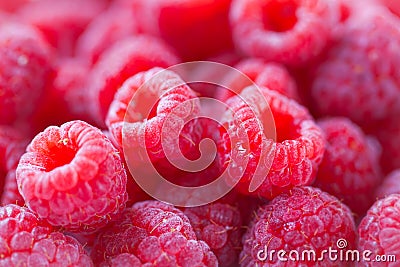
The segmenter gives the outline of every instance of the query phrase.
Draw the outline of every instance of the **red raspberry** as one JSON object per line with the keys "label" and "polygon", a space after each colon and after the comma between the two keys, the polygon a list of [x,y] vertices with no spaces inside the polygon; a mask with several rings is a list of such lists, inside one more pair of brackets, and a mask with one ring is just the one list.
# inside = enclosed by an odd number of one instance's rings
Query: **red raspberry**
{"label": "red raspberry", "polygon": [[[231,109],[226,112],[222,120],[223,129],[229,129],[221,134],[223,145],[219,152],[223,166],[228,166],[228,184],[235,184],[240,176],[240,179],[236,187],[241,193],[257,195],[270,199],[283,190],[294,186],[311,184],[315,177],[317,168],[323,157],[325,142],[321,130],[316,124],[306,109],[294,101],[266,88],[261,88],[262,94],[253,85],[244,89],[240,95],[230,98],[227,103]],[[249,185],[253,178],[263,179],[261,185],[253,192],[249,192]],[[276,126],[276,143],[272,138]],[[270,111],[276,124],[271,123]],[[268,169],[271,159],[272,163],[270,170]],[[263,97],[269,107],[264,104]]]}
{"label": "red raspberry", "polygon": [[115,42],[133,34],[137,32],[136,21],[129,10],[116,5],[111,7],[95,18],[87,27],[77,41],[76,53],[81,58],[87,58],[92,63],[96,62],[101,54]]}
{"label": "red raspberry", "polygon": [[383,170],[386,174],[400,167],[400,121],[398,118],[398,113],[393,113],[393,117],[384,120],[372,126],[372,130],[368,129],[368,131],[372,133],[377,138],[380,143],[382,147],[381,165]]}
{"label": "red raspberry", "polygon": [[[243,238],[243,249],[240,262],[242,266],[347,266],[348,262],[337,261],[332,263],[327,254],[323,255],[321,251],[331,249],[338,250],[337,242],[341,239],[347,241],[346,249],[354,249],[356,236],[355,224],[350,210],[336,198],[314,187],[296,187],[278,196],[269,203],[258,210],[257,214]],[[301,256],[303,250],[311,250],[315,252],[315,259]],[[280,250],[284,250],[287,262],[279,261],[276,254]],[[296,261],[289,260],[289,252],[294,257]],[[290,251],[298,251],[299,260],[296,259],[296,254]],[[324,260],[316,260],[322,256]]]}
{"label": "red raspberry", "polygon": [[397,169],[387,175],[383,181],[383,182],[377,189],[375,193],[376,198],[385,198],[385,197],[390,195],[391,194],[400,194],[400,169]]}
{"label": "red raspberry", "polygon": [[[124,169],[126,170],[127,178],[126,190],[128,195],[128,199],[126,203],[126,207],[130,206],[135,203],[141,201],[152,199],[136,182],[132,175],[133,174],[129,171],[129,167],[128,167],[123,153],[120,153],[121,159],[123,163]],[[109,131],[103,131],[103,132],[110,140],[116,148],[120,147],[115,141],[113,137]]]}
{"label": "red raspberry", "polygon": [[[289,98],[299,101],[299,97],[296,84],[294,80],[284,66],[276,63],[268,62],[258,59],[252,58],[243,60],[236,64],[235,68],[247,76],[252,81],[258,85],[276,91]],[[228,90],[221,89],[217,94],[217,98],[225,101],[235,94],[232,92],[239,92],[247,86],[251,85],[249,80],[242,77],[241,75],[239,78],[235,72],[231,82],[228,81],[229,86],[227,86]]]}
{"label": "red raspberry", "polygon": [[93,119],[100,125],[104,125],[104,120],[115,93],[123,83],[128,78],[139,72],[148,70],[154,67],[167,67],[179,63],[179,60],[169,47],[159,40],[148,36],[137,36],[124,39],[117,42],[104,52],[93,68],[90,78],[91,83],[88,103],[92,104],[90,108],[91,110]]}
{"label": "red raspberry", "polygon": [[0,170],[7,172],[8,171],[16,168],[19,160],[21,156],[25,151],[26,147],[29,142],[28,138],[23,132],[23,130],[16,128],[10,126],[0,125]]}
{"label": "red raspberry", "polygon": [[39,32],[30,26],[19,24],[2,24],[0,30],[0,86],[1,90],[0,99],[0,124],[10,124],[14,123],[18,120],[23,120],[30,117],[42,98],[47,81],[50,77],[51,71],[52,58],[50,49],[48,45],[42,38]]}
{"label": "red raspberry", "polygon": [[57,70],[54,81],[53,82],[52,93],[57,100],[61,101],[60,105],[65,108],[65,111],[71,118],[78,119],[76,118],[88,120],[86,113],[87,109],[84,107],[87,106],[84,89],[87,85],[87,77],[89,73],[89,66],[84,63],[83,60],[76,58],[68,58],[60,61]]}
{"label": "red raspberry", "polygon": [[189,220],[183,213],[172,206],[158,201],[146,201],[134,204],[131,208],[127,208],[123,214],[122,219],[114,223],[100,233],[94,246],[92,253],[92,257],[96,263],[100,263],[121,254],[127,253],[132,254],[139,259],[144,266],[148,266],[151,262],[153,266],[217,266],[217,259],[206,244],[202,241],[198,241]]}
{"label": "red raspberry", "polygon": [[27,148],[27,152],[22,156],[17,169],[17,180],[21,193],[30,209],[54,226],[60,226],[72,231],[94,231],[103,226],[116,216],[125,207],[126,197],[126,175],[118,152],[101,131],[83,121],[73,121],[64,124],[59,127],[51,126],[34,138]]}
{"label": "red raspberry", "polygon": [[[398,243],[400,239],[400,227],[397,219],[400,217],[400,194],[394,194],[377,201],[369,210],[366,216],[362,220],[358,228],[358,233],[359,237],[358,242],[358,251],[364,251],[368,250],[371,252],[368,256],[371,261],[374,261],[377,255],[394,256],[398,259],[400,258],[400,249]],[[384,262],[386,263],[378,263],[374,262],[373,265],[368,261],[364,259],[356,265],[358,266],[396,266],[396,263]]]}
{"label": "red raspberry", "polygon": [[[180,148],[184,153],[192,150],[195,145],[197,140],[196,136],[201,135],[201,129],[196,120],[192,120],[185,124],[181,132],[178,132],[183,121],[194,117],[200,113],[200,105],[194,92],[184,82],[178,75],[173,72],[158,68],[154,68],[148,71],[139,73],[128,79],[118,91],[111,105],[106,119],[106,123],[112,135],[121,150],[122,148],[122,131],[124,124],[124,119],[125,113],[136,115],[137,119],[132,116],[128,119],[131,128],[127,129],[127,139],[132,140],[129,144],[129,149],[139,152],[132,156],[131,164],[139,167],[147,156],[140,154],[140,142],[137,142],[144,136],[150,158],[153,163],[157,161],[165,159],[164,147],[170,147],[178,152]],[[141,89],[140,94],[136,100],[142,101],[147,104],[151,103],[155,104],[151,113],[147,115],[140,103],[129,107],[129,103],[139,87],[146,86],[146,90]],[[179,138],[179,148],[173,145],[176,138]],[[161,129],[167,127],[172,124],[176,129]],[[161,131],[168,131],[168,137]],[[172,112],[177,115],[173,117],[169,116]],[[187,105],[183,102],[193,100]],[[179,114],[174,110],[179,108]]]}
{"label": "red raspberry", "polygon": [[58,61],[55,73],[55,76],[50,87],[46,92],[46,95],[43,100],[43,105],[38,108],[33,120],[33,130],[37,133],[44,130],[48,125],[59,125],[68,121],[75,120],[81,120],[90,122],[90,116],[86,113],[88,113],[87,93],[86,88],[88,81],[87,75],[88,76],[90,69],[86,62],[77,58],[66,58]]}
{"label": "red raspberry", "polygon": [[61,56],[72,56],[76,40],[91,20],[105,8],[106,1],[102,0],[87,0],[83,1],[77,0],[60,0],[56,1],[48,0],[43,0],[39,1],[30,1],[16,12],[22,20],[38,28],[45,36],[48,42],[55,47]]}
{"label": "red raspberry", "polygon": [[[9,126],[0,125],[0,192],[2,192],[1,199],[2,199],[1,204],[17,203],[15,201],[20,199],[20,195],[18,191],[18,187],[16,186],[15,175],[15,169],[21,156],[24,152],[29,140],[22,132],[22,130]],[[19,201],[19,204],[23,205],[25,203],[23,201]]]}
{"label": "red raspberry", "polygon": [[348,19],[346,27],[339,40],[330,50],[327,56],[317,68],[311,90],[313,101],[317,115],[345,116],[362,126],[379,121],[393,114],[400,114],[400,92],[399,73],[394,70],[400,62],[400,56],[397,52],[400,48],[400,21],[387,11],[376,6],[372,8],[367,6],[363,12]]}
{"label": "red raspberry", "polygon": [[318,124],[324,132],[327,140],[327,145],[324,157],[319,167],[315,186],[316,186],[340,199],[351,208],[351,210],[359,215],[363,215],[374,202],[373,193],[376,188],[381,182],[382,176],[380,171],[379,158],[381,150],[376,140],[370,137],[365,136],[362,130],[356,125],[346,118],[337,117],[320,120]]}
{"label": "red raspberry", "polygon": [[32,213],[25,208],[14,205],[8,205],[0,208],[0,223],[1,227],[0,234],[0,252],[1,256],[0,263],[1,266],[77,266],[93,266],[93,262],[85,253],[81,244],[73,238],[64,235],[58,232],[52,232],[51,228],[42,222]]}
{"label": "red raspberry", "polygon": [[186,61],[205,59],[220,52],[228,50],[233,47],[228,17],[231,0],[207,1],[209,0],[183,0],[175,1],[163,0],[149,1],[143,0],[141,1],[135,1],[140,3],[135,11],[141,28],[146,33],[157,36],[161,38],[178,52],[181,57]]}
{"label": "red raspberry", "polygon": [[115,267],[124,266],[137,267],[141,267],[143,266],[138,258],[132,254],[127,253],[123,253],[108,259],[107,262],[104,262],[99,266],[104,267]]}
{"label": "red raspberry", "polygon": [[336,12],[337,6],[329,4],[327,1],[287,0],[281,1],[233,0],[230,12],[230,17],[235,45],[244,53],[249,56],[258,57],[262,58],[268,61],[274,61],[290,65],[298,66],[309,61],[318,55],[324,48],[329,38],[337,16]]}
{"label": "red raspberry", "polygon": [[15,170],[10,170],[5,177],[4,184],[3,192],[1,196],[1,199],[0,204],[2,205],[13,204],[21,206],[25,206],[25,202],[18,189],[18,185],[16,179],[16,174]]}
{"label": "red raspberry", "polygon": [[207,243],[218,259],[218,266],[232,266],[238,262],[238,257],[241,247],[241,242],[242,226],[241,215],[238,209],[228,204],[216,203],[203,206],[191,208],[185,208],[184,213],[189,219],[198,239]]}

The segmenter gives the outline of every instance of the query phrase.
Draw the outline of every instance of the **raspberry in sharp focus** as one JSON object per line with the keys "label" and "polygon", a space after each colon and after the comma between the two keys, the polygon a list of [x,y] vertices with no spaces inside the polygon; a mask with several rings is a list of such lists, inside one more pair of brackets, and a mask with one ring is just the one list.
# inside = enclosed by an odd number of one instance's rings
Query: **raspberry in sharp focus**
{"label": "raspberry in sharp focus", "polygon": [[46,219],[51,225],[63,227],[71,231],[85,231],[89,232],[98,230],[116,216],[125,207],[126,197],[126,175],[119,153],[100,130],[82,121],[73,121],[64,124],[59,127],[51,126],[35,137],[29,145],[26,152],[21,158],[16,171],[18,186],[27,206],[41,218]]}
{"label": "raspberry in sharp focus", "polygon": [[[106,119],[106,123],[114,139],[121,149],[123,144],[122,135],[124,125],[128,122],[130,126],[126,128],[126,137],[129,142],[130,147],[140,147],[141,144],[137,141],[144,137],[147,148],[147,153],[154,164],[157,161],[165,159],[165,153],[164,149],[169,147],[177,151],[181,149],[183,154],[188,151],[192,150],[196,143],[197,136],[201,135],[201,129],[196,120],[190,120],[184,125],[181,123],[199,114],[200,106],[196,95],[184,81],[174,72],[159,68],[154,68],[148,71],[139,73],[128,79],[118,91],[111,105]],[[132,160],[128,163],[139,166],[146,158],[146,156],[138,154],[131,156],[136,160]],[[144,105],[153,103],[152,109],[146,112],[146,108],[141,105],[144,103]],[[135,107],[130,103],[131,99],[135,94]],[[176,138],[179,138],[179,147],[174,146]],[[124,118],[126,113],[132,116],[128,119]],[[168,128],[171,124],[175,129]],[[180,132],[180,126],[184,126]],[[142,85],[147,87],[141,89]],[[177,152],[172,152],[173,156]],[[140,88],[140,92],[136,91]]]}
{"label": "raspberry in sharp focus", "polygon": [[167,67],[179,63],[179,60],[172,50],[160,40],[156,38],[148,36],[140,35],[141,36],[128,37],[115,43],[102,54],[97,62],[93,67],[90,77],[90,92],[88,95],[92,118],[100,125],[104,125],[104,120],[115,93],[126,80],[135,74],[139,72],[148,70],[154,67]]}
{"label": "raspberry in sharp focus", "polygon": [[19,120],[23,120],[29,118],[35,109],[39,105],[44,93],[45,88],[51,75],[52,63],[52,56],[50,48],[36,29],[30,26],[16,23],[2,23],[0,30],[0,124],[12,124]]}
{"label": "raspberry in sharp focus", "polygon": [[0,241],[1,245],[0,252],[1,257],[0,262],[1,266],[61,266],[73,266],[88,267],[93,266],[93,263],[88,255],[86,255],[81,244],[73,238],[64,235],[58,232],[52,232],[51,227],[42,222],[31,212],[28,209],[14,205],[7,205],[0,208]]}
{"label": "raspberry in sharp focus", "polygon": [[235,45],[243,52],[247,55],[294,66],[298,66],[307,62],[314,58],[322,51],[330,37],[332,25],[337,19],[336,17],[337,13],[331,10],[338,8],[334,5],[330,5],[327,1],[287,0],[279,1],[269,0],[265,1],[251,0],[233,0],[230,12],[230,20],[232,28]]}
{"label": "raspberry in sharp focus", "polygon": [[395,71],[400,61],[400,21],[386,10],[375,6],[372,8],[366,8],[357,14],[353,14],[348,20],[346,26],[338,41],[329,51],[327,56],[317,68],[311,88],[312,103],[315,107],[317,115],[345,116],[362,126],[377,122],[400,112],[400,93],[399,72]]}
{"label": "raspberry in sharp focus", "polygon": [[365,135],[359,127],[346,118],[336,117],[316,121],[326,135],[327,144],[324,156],[318,170],[317,179],[315,185],[316,186],[340,199],[351,208],[351,210],[359,215],[364,214],[374,201],[373,193],[376,188],[381,182],[382,176],[380,169],[379,159],[381,150],[379,145],[376,140]]}
{"label": "raspberry in sharp focus", "polygon": [[[244,89],[241,94],[231,98],[226,102],[231,109],[226,112],[222,121],[223,125],[227,132],[222,134],[221,141],[225,144],[219,152],[222,166],[228,166],[228,184],[234,184],[240,178],[236,187],[241,193],[256,195],[270,199],[283,190],[295,186],[311,184],[315,177],[318,166],[322,159],[325,147],[325,141],[321,130],[316,124],[307,110],[296,102],[266,88],[261,88],[261,93],[254,85]],[[254,192],[250,192],[249,184],[256,177],[263,179],[261,184]],[[276,142],[272,139],[276,128]],[[271,113],[275,122],[271,121]]]}
{"label": "raspberry in sharp focus", "polygon": [[400,169],[396,169],[387,175],[384,179],[381,185],[376,189],[375,196],[377,199],[381,198],[385,198],[385,197],[390,195],[391,194],[400,194]]}
{"label": "raspberry in sharp focus", "polygon": [[[392,194],[383,199],[376,201],[374,205],[369,210],[366,216],[363,218],[358,227],[358,251],[364,251],[368,250],[372,253],[368,254],[369,259],[374,260],[377,255],[386,255],[388,260],[390,255],[395,256],[398,260],[400,257],[400,250],[399,246],[400,234],[400,226],[399,222],[400,212],[400,194]],[[361,262],[357,262],[356,266],[375,266],[381,267],[386,266],[396,266],[397,262],[375,262],[371,265],[371,262],[361,258]]]}
{"label": "raspberry in sharp focus", "polygon": [[216,203],[212,203],[203,206],[190,208],[185,208],[183,212],[189,219],[198,239],[207,243],[218,259],[219,266],[224,267],[232,266],[234,264],[238,262],[238,257],[241,247],[242,227],[241,214],[237,208],[228,204]]}
{"label": "raspberry in sharp focus", "polygon": [[[334,249],[338,249],[337,243],[339,239],[344,239],[347,243],[346,249],[355,249],[356,231],[354,221],[350,210],[336,198],[316,188],[310,187],[296,187],[278,196],[269,203],[259,208],[257,213],[246,233],[243,237],[243,251],[241,252],[240,259],[241,266],[325,266],[347,266],[348,262],[340,261],[332,262],[326,254],[321,261],[316,259],[320,257],[323,250]],[[300,256],[305,249],[315,251],[315,259],[308,260],[306,255],[304,260],[300,257],[298,261],[293,261],[281,262],[277,257],[279,249],[285,251],[284,257],[288,259],[290,251],[296,250]],[[296,254],[291,253],[292,257],[296,257]],[[275,252],[271,256],[271,250]]]}
{"label": "raspberry in sharp focus", "polygon": [[108,260],[121,254],[127,253],[132,254],[140,260],[142,264],[151,263],[155,266],[180,266],[184,267],[195,266],[217,266],[217,259],[206,244],[202,241],[198,241],[188,218],[179,210],[170,205],[156,201],[146,201],[136,203],[131,207],[126,209],[122,215],[121,219],[113,223],[102,232],[99,235],[92,251],[92,257],[95,263],[100,263]]}

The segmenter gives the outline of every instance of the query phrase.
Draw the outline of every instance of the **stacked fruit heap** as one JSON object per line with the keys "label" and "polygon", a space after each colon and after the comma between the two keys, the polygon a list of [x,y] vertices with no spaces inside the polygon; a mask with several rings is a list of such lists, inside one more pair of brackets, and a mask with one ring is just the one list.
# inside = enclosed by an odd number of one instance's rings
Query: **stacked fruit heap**
{"label": "stacked fruit heap", "polygon": [[[276,255],[266,256],[267,251],[314,250],[318,257],[323,250],[355,249],[372,251],[370,258],[379,255],[394,255],[400,260],[400,87],[400,6],[397,0],[220,0],[216,1],[198,0],[37,0],[0,1],[0,169],[2,188],[0,214],[0,266],[298,266],[367,266],[366,258],[349,262],[324,258],[317,261],[306,258],[284,262]],[[205,185],[227,170],[226,184],[236,185],[232,191],[214,202],[198,207],[178,207],[153,199],[140,188],[128,169],[123,147],[124,117],[131,99],[139,88],[163,71],[140,96],[138,101],[156,103],[148,117],[142,118],[126,133],[132,146],[144,138],[151,162],[164,177],[175,184],[190,186]],[[218,62],[234,67],[248,76],[258,87],[230,80],[235,92],[200,84],[171,87],[182,79],[178,73],[164,69],[177,64],[197,60]],[[198,159],[200,140],[213,139],[217,150],[216,157],[206,169],[195,173],[179,169],[169,162],[161,143],[160,130],[177,106],[182,120],[188,120],[180,132],[170,131],[169,140],[177,139],[179,145],[167,149],[180,151],[190,160]],[[202,97],[213,97],[228,106],[219,123],[196,116],[211,108],[198,100]],[[270,137],[269,111],[273,114],[277,138]],[[195,71],[206,80],[216,74],[201,68]],[[252,181],[265,172],[256,190],[249,190]],[[139,167],[142,160],[138,157],[132,164]],[[189,100],[193,103],[190,107],[183,103]]]}

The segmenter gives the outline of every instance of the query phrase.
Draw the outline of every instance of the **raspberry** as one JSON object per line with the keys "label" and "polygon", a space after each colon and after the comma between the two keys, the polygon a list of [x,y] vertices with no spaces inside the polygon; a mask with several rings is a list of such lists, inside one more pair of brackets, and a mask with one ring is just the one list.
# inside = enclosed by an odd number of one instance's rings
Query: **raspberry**
{"label": "raspberry", "polygon": [[[126,171],[127,177],[126,192],[127,190],[128,198],[126,205],[127,207],[130,206],[135,203],[141,201],[152,199],[136,182],[132,175],[131,171]],[[113,144],[115,147],[119,148],[119,146],[115,141],[113,137],[109,131],[103,131],[103,132],[110,140]],[[120,153],[121,158],[125,170],[129,170],[123,153]]]}
{"label": "raspberry", "polygon": [[206,0],[181,0],[177,1],[161,0],[155,1],[141,1],[135,11],[141,28],[146,33],[157,36],[161,38],[178,52],[185,61],[200,60],[229,49],[233,47],[228,17],[231,0],[210,1]]}
{"label": "raspberry", "polygon": [[115,267],[122,266],[139,267],[143,266],[138,258],[132,254],[127,253],[124,253],[120,254],[107,260],[107,262],[104,262],[99,266],[104,267]]}
{"label": "raspberry", "polygon": [[0,170],[7,172],[8,171],[16,168],[19,160],[21,156],[25,151],[25,149],[28,143],[28,138],[23,131],[23,130],[9,126],[4,125],[0,125]]}
{"label": "raspberry", "polygon": [[125,210],[120,220],[112,224],[102,232],[99,235],[92,251],[92,257],[96,263],[101,263],[121,254],[128,253],[133,255],[139,259],[141,263],[145,265],[152,263],[153,266],[217,266],[217,259],[206,244],[202,241],[198,241],[188,218],[183,213],[172,206],[158,201],[146,201],[136,203],[132,207]]}
{"label": "raspberry", "polygon": [[294,66],[306,63],[318,55],[323,49],[327,43],[330,37],[330,30],[335,23],[337,14],[331,10],[337,10],[337,5],[331,5],[326,1],[287,0],[281,1],[274,1],[270,0],[261,2],[256,0],[233,0],[230,12],[230,18],[233,34],[234,43],[243,53],[249,56],[258,57],[262,58],[268,61],[273,61]]}
{"label": "raspberry", "polygon": [[38,108],[33,120],[33,124],[34,132],[37,133],[44,130],[48,125],[59,125],[65,122],[73,120],[83,120],[91,123],[88,113],[88,106],[85,89],[88,81],[87,77],[90,70],[88,65],[83,60],[76,58],[65,58],[58,61],[55,72],[55,76],[50,87],[49,87],[43,100],[43,105]]}
{"label": "raspberry", "polygon": [[139,72],[148,70],[154,67],[168,67],[172,65],[177,64],[179,60],[169,47],[158,39],[151,37],[143,36],[130,37],[117,42],[104,52],[93,68],[90,78],[91,83],[88,103],[91,103],[91,110],[93,119],[100,125],[104,125],[104,120],[115,93],[123,83],[128,78]]}
{"label": "raspberry", "polygon": [[400,92],[399,73],[394,70],[400,62],[400,57],[397,51],[400,49],[400,23],[389,11],[373,6],[376,8],[365,8],[361,14],[355,15],[348,19],[347,25],[338,42],[332,47],[324,60],[317,68],[311,90],[312,102],[316,109],[316,115],[345,116],[362,126],[379,121],[393,114],[400,114]]}
{"label": "raspberry", "polygon": [[[244,74],[258,85],[270,89],[288,97],[289,98],[299,101],[299,96],[297,90],[296,83],[284,66],[276,63],[268,62],[264,62],[263,60],[250,58],[243,60],[236,64],[235,68]],[[219,90],[216,97],[224,101],[235,94],[232,92],[240,92],[242,88],[244,88],[250,84],[248,79],[241,76],[236,78],[232,76],[232,82],[227,88],[231,90]],[[236,72],[234,76],[237,76]]]}
{"label": "raspberry", "polygon": [[49,43],[56,48],[61,56],[72,56],[76,40],[91,20],[104,9],[106,2],[103,0],[87,0],[83,1],[77,0],[60,0],[56,1],[48,0],[42,0],[40,1],[30,1],[20,9],[17,12],[20,18],[27,23],[36,27],[43,33]]}
{"label": "raspberry", "polygon": [[393,115],[393,117],[383,120],[372,126],[372,129],[366,129],[377,138],[382,147],[381,165],[383,170],[386,174],[400,167],[400,121],[398,118],[398,113]]}
{"label": "raspberry", "polygon": [[[228,129],[227,133],[222,133],[223,149],[219,151],[222,166],[228,166],[228,184],[234,184],[240,178],[236,187],[241,193],[257,195],[270,199],[283,190],[298,185],[308,185],[312,183],[315,177],[317,168],[323,157],[325,142],[321,130],[316,124],[306,109],[294,101],[266,88],[261,88],[262,94],[253,85],[244,89],[240,95],[230,98],[227,102],[231,109],[226,112],[222,120],[223,128]],[[261,185],[253,192],[249,191],[249,185],[253,178],[263,178]],[[269,115],[269,108],[276,125],[272,125]],[[276,143],[272,138],[274,130],[276,126]],[[263,105],[263,97],[270,107]],[[272,165],[268,165],[272,159]]]}
{"label": "raspberry", "polygon": [[63,227],[71,231],[85,231],[89,232],[97,230],[115,217],[125,207],[126,197],[126,175],[118,152],[101,131],[83,121],[73,121],[64,124],[60,127],[50,126],[43,132],[37,135],[28,146],[27,151],[21,158],[16,171],[17,181],[27,206],[41,218],[46,219],[51,225]]}
{"label": "raspberry", "polygon": [[20,206],[24,206],[25,202],[23,198],[19,192],[17,183],[16,178],[16,174],[15,170],[10,170],[5,177],[3,192],[1,196],[0,204],[3,205],[11,204],[15,204]]}
{"label": "raspberry", "polygon": [[0,208],[0,223],[1,227],[0,240],[1,245],[0,252],[1,256],[0,263],[1,266],[80,266],[93,266],[91,259],[85,253],[81,244],[74,239],[57,232],[52,232],[51,228],[42,222],[32,213],[25,208],[14,205],[8,205]]}
{"label": "raspberry", "polygon": [[50,49],[48,45],[43,39],[39,32],[27,25],[12,23],[6,23],[1,25],[0,32],[0,86],[1,90],[0,99],[0,124],[10,124],[29,118],[36,107],[40,103],[47,81],[50,77],[51,71],[52,58]]}
{"label": "raspberry", "polygon": [[61,101],[60,105],[65,108],[65,112],[72,118],[81,118],[87,120],[85,112],[88,112],[85,108],[88,104],[87,102],[86,104],[83,90],[87,84],[87,77],[89,73],[89,67],[81,60],[77,58],[69,58],[59,62],[52,88],[52,93],[57,100]]}
{"label": "raspberry", "polygon": [[383,181],[383,182],[377,189],[374,195],[378,198],[385,198],[385,197],[390,195],[391,194],[400,194],[400,169],[397,169],[387,175]]}
{"label": "raspberry", "polygon": [[19,203],[23,206],[24,202],[20,200],[20,195],[18,191],[18,187],[16,186],[15,175],[15,169],[21,156],[25,151],[26,146],[29,142],[28,138],[24,134],[22,130],[9,126],[0,125],[0,186],[2,194],[1,197],[1,204],[16,203],[17,199]]}
{"label": "raspberry", "polygon": [[[118,91],[111,105],[106,119],[106,123],[113,137],[120,148],[122,148],[122,131],[124,124],[124,119],[125,113],[132,114],[137,117],[132,116],[128,120],[130,128],[126,130],[127,137],[130,141],[129,148],[138,153],[133,154],[130,163],[139,167],[147,156],[141,154],[140,148],[141,144],[137,141],[144,137],[150,159],[154,163],[165,158],[164,147],[171,147],[176,150],[182,149],[183,153],[191,150],[196,143],[196,136],[201,134],[199,127],[196,120],[192,120],[186,123],[181,132],[178,126],[182,126],[182,122],[199,114],[200,106],[195,94],[183,81],[178,75],[171,71],[167,71],[160,68],[154,68],[148,71],[139,73],[128,79]],[[146,86],[145,90],[141,90],[137,99],[146,103],[152,103],[156,104],[150,113],[146,115],[145,109],[139,102],[134,106],[128,106],[133,96],[142,85]],[[174,140],[179,136],[179,148],[174,146]],[[169,125],[173,125],[176,129],[164,129]],[[195,100],[188,104],[184,104],[184,101]],[[168,136],[161,131],[167,131]],[[176,112],[179,107],[179,114]],[[172,114],[173,112],[174,116],[168,116]]]}
{"label": "raspberry", "polygon": [[324,132],[327,140],[327,145],[324,157],[319,167],[315,186],[316,186],[340,199],[351,208],[351,210],[361,216],[374,203],[373,192],[380,183],[382,178],[379,165],[380,147],[376,140],[370,137],[365,136],[362,130],[356,125],[346,118],[335,117],[337,118],[329,118],[318,121],[318,124]]}
{"label": "raspberry", "polygon": [[189,219],[198,239],[207,243],[218,259],[218,266],[231,266],[238,261],[238,256],[241,246],[241,230],[242,224],[241,219],[241,215],[238,209],[228,204],[214,203],[203,206],[191,208],[185,208],[184,213]]}
{"label": "raspberry", "polygon": [[115,42],[133,34],[137,32],[136,26],[136,22],[131,14],[130,10],[125,9],[116,5],[106,10],[94,19],[87,27],[83,33],[82,33],[77,42],[76,53],[81,58],[87,58],[91,63],[95,63],[103,52]]}
{"label": "raspberry", "polygon": [[[358,233],[359,237],[358,242],[358,251],[364,251],[369,250],[371,253],[367,256],[373,261],[377,255],[395,255],[397,260],[400,256],[400,250],[398,245],[398,241],[400,237],[400,228],[398,223],[398,219],[400,215],[400,194],[394,194],[377,201],[369,210],[366,216],[362,220],[358,228]],[[357,266],[371,266],[371,262],[363,260]],[[376,266],[394,266],[397,264],[388,262],[380,265],[373,265]]]}
{"label": "raspberry", "polygon": [[[347,262],[331,262],[327,255],[321,254],[323,250],[330,248],[338,250],[337,241],[344,238],[347,242],[347,249],[354,249],[355,245],[356,231],[353,218],[349,209],[336,198],[316,188],[310,187],[296,187],[278,196],[268,204],[260,208],[246,233],[243,237],[243,250],[240,255],[240,266],[347,266]],[[297,261],[290,260],[288,254],[295,249],[301,257],[303,250],[311,250],[315,252],[315,258],[299,257]],[[271,254],[272,250],[276,251],[283,250],[285,253],[284,257],[289,260],[287,263],[279,261],[276,253]],[[297,254],[290,253],[295,259]],[[323,260],[318,259],[323,255]]]}

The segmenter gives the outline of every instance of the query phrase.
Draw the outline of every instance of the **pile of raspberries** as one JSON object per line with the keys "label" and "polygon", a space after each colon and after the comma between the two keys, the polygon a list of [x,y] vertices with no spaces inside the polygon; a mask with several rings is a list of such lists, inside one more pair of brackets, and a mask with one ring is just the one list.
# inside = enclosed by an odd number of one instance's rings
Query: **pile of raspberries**
{"label": "pile of raspberries", "polygon": [[[400,266],[400,2],[395,0],[53,0],[0,0],[0,266],[112,266],[203,267],[320,266]],[[173,184],[194,188],[210,184],[224,173],[223,182],[232,189],[214,201],[201,205],[174,205],[158,199],[139,183],[132,170],[139,169],[146,179],[146,159],[165,180]],[[238,70],[248,81],[222,75],[218,78],[232,88],[202,83],[186,83],[183,75],[172,68],[178,64],[197,61],[215,63]],[[169,161],[179,154],[191,162],[210,155],[202,153],[202,140],[213,141],[215,151],[207,167],[197,172],[187,171]],[[219,76],[205,66],[187,74],[209,80]],[[215,109],[204,98],[213,99],[224,105],[225,109]],[[147,115],[137,103],[154,103]],[[179,189],[160,193],[179,197]],[[207,118],[201,114],[219,114],[219,120]],[[164,189],[155,181],[151,186],[155,191]],[[134,152],[141,149],[147,151],[147,158]],[[133,155],[127,155],[125,150],[127,142]]]}

